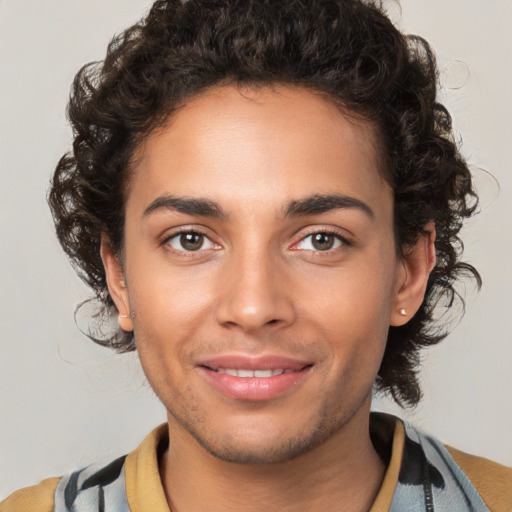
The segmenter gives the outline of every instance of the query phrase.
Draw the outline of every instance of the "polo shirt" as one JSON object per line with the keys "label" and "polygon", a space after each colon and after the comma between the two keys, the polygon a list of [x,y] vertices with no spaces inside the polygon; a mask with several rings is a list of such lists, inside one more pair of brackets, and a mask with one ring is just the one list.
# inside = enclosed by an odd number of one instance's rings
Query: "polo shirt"
{"label": "polo shirt", "polygon": [[[485,512],[512,512],[512,469],[486,459],[466,454],[454,449],[423,433],[407,422],[386,414],[372,413],[370,422],[372,441],[382,458],[389,461],[380,489],[369,512],[447,512],[462,511]],[[92,465],[64,477],[49,478],[34,486],[22,489],[14,493],[0,504],[0,512],[170,512],[160,478],[158,459],[159,455],[169,442],[167,424],[163,424],[152,431],[134,451],[109,463]]]}

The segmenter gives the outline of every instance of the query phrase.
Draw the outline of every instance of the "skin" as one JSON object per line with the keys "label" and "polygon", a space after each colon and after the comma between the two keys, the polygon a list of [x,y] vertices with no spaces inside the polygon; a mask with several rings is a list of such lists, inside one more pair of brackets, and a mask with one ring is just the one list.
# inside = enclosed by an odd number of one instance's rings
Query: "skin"
{"label": "skin", "polygon": [[[372,389],[383,354],[389,325],[403,325],[420,306],[434,258],[433,236],[422,236],[403,258],[397,256],[393,233],[393,192],[382,176],[373,125],[347,117],[323,97],[297,87],[252,88],[217,87],[192,98],[138,149],[126,202],[125,243],[122,262],[116,259],[105,237],[101,249],[110,292],[119,310],[123,330],[134,330],[141,363],[150,383],[167,409],[171,446],[163,455],[160,466],[163,485],[173,512],[196,511],[209,502],[209,511],[250,510],[340,510],[369,510],[386,470],[370,440],[368,423]],[[248,356],[273,355],[299,359],[310,364],[306,377],[279,396],[258,401],[229,398],[206,381],[198,365],[206,359],[227,353],[241,353]],[[348,197],[353,203],[319,212],[284,215],[291,202],[324,195]],[[223,212],[180,212],[166,201],[170,196],[212,202]],[[180,230],[205,236],[199,250],[185,250]],[[313,234],[330,233],[321,245],[313,245]]]}

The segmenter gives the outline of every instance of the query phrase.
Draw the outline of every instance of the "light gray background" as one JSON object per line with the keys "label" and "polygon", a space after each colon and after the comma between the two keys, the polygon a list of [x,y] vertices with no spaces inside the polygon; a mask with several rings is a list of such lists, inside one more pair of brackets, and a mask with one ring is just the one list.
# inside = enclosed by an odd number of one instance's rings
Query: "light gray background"
{"label": "light gray background", "polygon": [[[135,356],[117,356],[92,344],[80,334],[73,321],[73,306],[88,296],[87,290],[74,275],[56,242],[45,196],[49,177],[59,157],[68,147],[71,137],[64,115],[70,83],[77,69],[86,62],[102,58],[109,38],[139,18],[151,3],[147,0],[0,0],[0,498],[20,487],[69,471],[100,457],[113,457],[133,449],[152,427],[164,420],[164,411],[145,382]],[[469,289],[467,314],[450,338],[426,355],[423,376],[425,399],[413,413],[401,413],[456,447],[512,465],[512,340],[511,329],[512,305],[512,235],[512,178],[509,159],[512,142],[512,0],[402,0],[402,13],[395,3],[388,3],[394,19],[408,32],[422,34],[437,48],[441,78],[448,87],[442,92],[464,142],[463,151],[475,168],[486,168],[499,180],[501,191],[485,172],[474,170],[482,196],[482,213],[465,229],[466,255],[483,274],[484,287],[480,295]],[[388,401],[378,400],[376,408],[397,411]]]}

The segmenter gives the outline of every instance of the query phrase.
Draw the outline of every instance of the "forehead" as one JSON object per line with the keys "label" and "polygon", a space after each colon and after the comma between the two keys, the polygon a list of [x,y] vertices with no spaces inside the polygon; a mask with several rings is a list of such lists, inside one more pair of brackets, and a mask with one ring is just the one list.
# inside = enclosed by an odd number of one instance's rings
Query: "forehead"
{"label": "forehead", "polygon": [[372,124],[343,114],[333,103],[321,95],[303,88],[282,86],[260,88],[225,86],[211,89],[192,98],[168,119],[165,124],[146,139],[135,154],[132,179],[128,192],[127,208],[144,208],[160,194],[193,195],[212,198],[217,201],[245,200],[247,205],[258,199],[265,203],[289,200],[308,194],[340,193],[366,196],[366,200],[376,200],[384,189],[389,193],[388,187],[380,172],[381,160],[377,147],[375,128]]}

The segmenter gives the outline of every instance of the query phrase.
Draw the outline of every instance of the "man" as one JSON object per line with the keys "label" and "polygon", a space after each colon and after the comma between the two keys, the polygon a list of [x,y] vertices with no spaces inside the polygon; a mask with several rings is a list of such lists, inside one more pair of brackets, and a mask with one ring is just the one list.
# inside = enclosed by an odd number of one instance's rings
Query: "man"
{"label": "man", "polygon": [[402,405],[415,405],[421,397],[416,374],[420,349],[444,337],[433,324],[434,306],[441,296],[453,301],[455,280],[463,272],[480,279],[475,269],[460,260],[457,237],[463,221],[476,210],[469,169],[452,142],[450,116],[436,101],[436,68],[427,43],[402,36],[376,6],[352,0],[306,1],[156,1],[148,17],[113,42],[102,68],[86,67],[76,77],[69,113],[75,132],[74,152],[61,158],[54,177],[50,202],[61,244],[108,312],[119,317],[119,329],[105,343],[120,351],[137,349],[147,378],[168,412],[168,423],[152,432],[137,450],[107,465],[92,466],[14,494],[1,505],[3,510],[251,511],[256,510],[509,510],[512,506],[511,469],[458,452],[391,417],[369,414],[373,388],[389,393]]}

